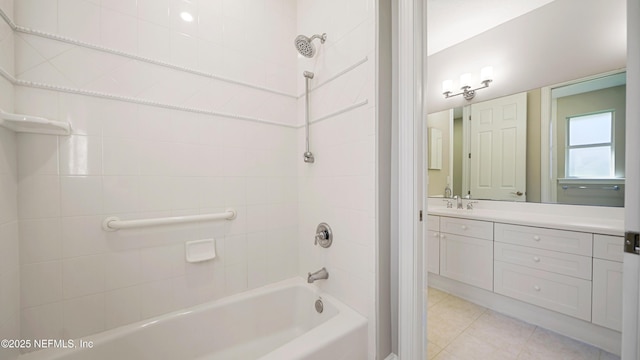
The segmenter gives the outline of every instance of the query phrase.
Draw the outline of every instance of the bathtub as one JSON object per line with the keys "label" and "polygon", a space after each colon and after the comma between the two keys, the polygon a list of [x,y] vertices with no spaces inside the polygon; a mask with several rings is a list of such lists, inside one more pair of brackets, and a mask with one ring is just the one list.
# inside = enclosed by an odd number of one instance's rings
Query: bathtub
{"label": "bathtub", "polygon": [[[21,355],[18,360],[62,360],[165,359],[232,360],[249,359],[272,360],[305,359],[337,359],[352,360],[367,359],[367,320],[353,310],[328,295],[318,295],[315,288],[296,278],[210,302],[72,341],[75,348],[49,348]],[[316,312],[315,303],[320,296],[325,307],[322,313]],[[92,349],[86,346],[93,344]]]}

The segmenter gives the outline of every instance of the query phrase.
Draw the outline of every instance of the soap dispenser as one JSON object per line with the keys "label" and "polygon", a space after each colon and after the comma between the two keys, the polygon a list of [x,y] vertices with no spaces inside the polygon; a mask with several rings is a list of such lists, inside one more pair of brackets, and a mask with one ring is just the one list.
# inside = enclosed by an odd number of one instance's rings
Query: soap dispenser
{"label": "soap dispenser", "polygon": [[452,196],[452,190],[450,186],[450,178],[451,177],[447,176],[447,184],[445,188],[444,195],[445,198],[451,198]]}

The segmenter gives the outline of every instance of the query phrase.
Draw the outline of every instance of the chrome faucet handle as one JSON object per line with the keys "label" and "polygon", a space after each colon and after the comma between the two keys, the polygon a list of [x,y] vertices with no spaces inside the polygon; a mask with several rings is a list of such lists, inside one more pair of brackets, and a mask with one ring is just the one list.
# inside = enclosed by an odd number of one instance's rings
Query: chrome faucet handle
{"label": "chrome faucet handle", "polygon": [[475,207],[474,206],[473,204],[477,204],[479,202],[477,201],[469,201],[466,206],[467,210],[471,210]]}
{"label": "chrome faucet handle", "polygon": [[328,224],[324,223],[320,223],[317,228],[315,236],[314,245],[319,245],[324,248],[328,248],[332,244],[333,236],[332,231]]}
{"label": "chrome faucet handle", "polygon": [[449,199],[442,199],[442,200],[447,202],[447,208],[452,208],[453,205],[451,200]]}

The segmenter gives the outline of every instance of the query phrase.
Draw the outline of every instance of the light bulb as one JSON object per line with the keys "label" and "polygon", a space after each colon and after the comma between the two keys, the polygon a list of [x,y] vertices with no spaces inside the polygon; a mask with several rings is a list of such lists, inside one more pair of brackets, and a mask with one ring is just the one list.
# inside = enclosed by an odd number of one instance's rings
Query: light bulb
{"label": "light bulb", "polygon": [[453,88],[453,81],[451,80],[444,80],[442,84],[442,93],[451,92]]}
{"label": "light bulb", "polygon": [[487,66],[481,69],[481,79],[480,77],[481,82],[487,81],[491,81],[493,77],[493,67],[491,66]]}
{"label": "light bulb", "polygon": [[469,73],[465,73],[460,76],[460,87],[462,88],[466,87],[470,87],[471,79],[471,74]]}

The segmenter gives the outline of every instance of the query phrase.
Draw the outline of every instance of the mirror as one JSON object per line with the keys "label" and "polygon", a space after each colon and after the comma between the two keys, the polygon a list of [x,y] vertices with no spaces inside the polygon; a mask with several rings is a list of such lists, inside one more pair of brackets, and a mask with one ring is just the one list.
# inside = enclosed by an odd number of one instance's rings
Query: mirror
{"label": "mirror", "polygon": [[[428,193],[430,197],[443,197],[447,188],[451,188],[453,195],[469,196],[476,199],[536,202],[582,205],[624,206],[625,118],[626,72],[597,75],[559,84],[439,112],[428,115],[429,145]],[[438,160],[439,167],[432,166],[432,156]],[[439,134],[434,143],[433,133]]]}

